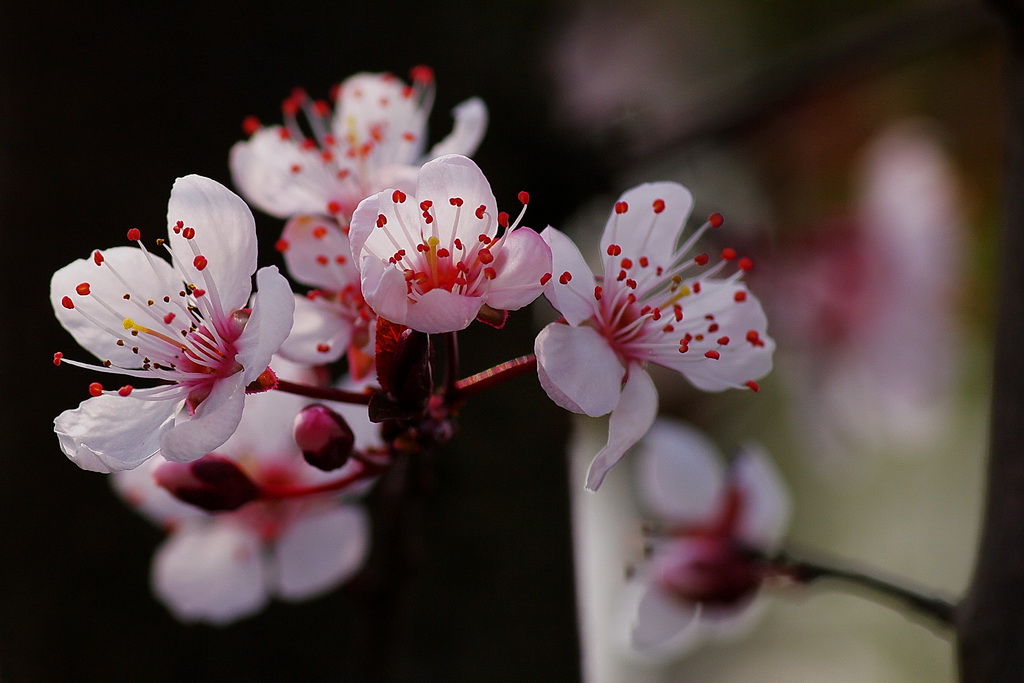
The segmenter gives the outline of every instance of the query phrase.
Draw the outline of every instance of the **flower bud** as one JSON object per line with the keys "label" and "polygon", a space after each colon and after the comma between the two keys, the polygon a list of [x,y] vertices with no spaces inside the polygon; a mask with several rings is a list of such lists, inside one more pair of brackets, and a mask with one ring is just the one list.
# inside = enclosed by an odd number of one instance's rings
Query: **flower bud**
{"label": "flower bud", "polygon": [[321,470],[328,471],[339,468],[347,462],[352,454],[355,438],[353,431],[341,415],[321,404],[314,404],[306,407],[297,414],[293,426],[293,435],[296,443],[302,451],[305,459],[309,464]]}
{"label": "flower bud", "polygon": [[700,603],[712,606],[723,607],[733,606],[748,599],[757,590],[764,578],[762,567],[756,555],[738,546],[728,537],[711,536],[698,538],[687,538],[682,542],[672,543],[660,549],[652,561],[654,575],[660,586],[668,593],[687,603]]}
{"label": "flower bud", "polygon": [[180,500],[209,511],[223,511],[234,510],[259,497],[260,489],[247,475],[234,460],[212,453],[190,463],[167,462],[159,466],[154,473],[154,479],[158,485],[164,488]]}

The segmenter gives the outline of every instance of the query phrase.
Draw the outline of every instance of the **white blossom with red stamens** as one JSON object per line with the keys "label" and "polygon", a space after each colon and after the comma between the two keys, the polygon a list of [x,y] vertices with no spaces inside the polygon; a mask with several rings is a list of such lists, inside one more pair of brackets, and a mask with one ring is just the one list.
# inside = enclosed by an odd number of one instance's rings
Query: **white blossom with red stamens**
{"label": "white blossom with red stamens", "polygon": [[[551,399],[566,409],[596,417],[611,412],[608,444],[597,454],[588,475],[587,488],[596,490],[609,470],[650,427],[658,409],[657,391],[644,366],[651,362],[679,372],[700,390],[719,391],[729,388],[758,388],[755,381],[771,370],[774,341],[766,335],[767,322],[762,307],[740,280],[753,263],[727,247],[713,266],[708,254],[689,255],[704,230],[722,224],[718,213],[680,244],[679,240],[693,204],[691,193],[678,183],[664,182],[642,185],[628,191],[614,204],[601,240],[603,275],[595,277],[577,248],[563,233],[549,227],[542,234],[552,250],[552,275],[544,294],[565,319],[544,328],[535,342],[539,379]],[[725,268],[736,268],[727,277],[717,277]]]}
{"label": "white blossom with red stamens", "polygon": [[103,361],[95,366],[55,355],[53,360],[157,383],[153,386],[134,388],[130,383],[107,391],[96,381],[89,387],[93,397],[55,418],[55,428],[62,450],[83,469],[107,472],[134,468],[159,451],[168,460],[187,462],[198,458],[224,443],[239,423],[247,386],[259,379],[292,324],[293,297],[286,279],[272,266],[255,273],[259,291],[248,305],[258,251],[252,214],[240,198],[216,182],[198,175],[177,179],[168,204],[169,236],[157,244],[171,256],[171,263],[143,248],[140,231],[132,228],[127,235],[139,247],[116,247],[74,262],[56,272],[51,281],[51,302],[59,321],[83,347]]}
{"label": "white blossom with red stamens", "polygon": [[790,506],[785,484],[766,455],[758,448],[748,445],[723,469],[716,447],[703,435],[681,423],[660,419],[643,441],[639,455],[639,491],[646,506],[666,527],[653,535],[650,560],[638,570],[627,589],[635,599],[629,637],[632,648],[652,657],[680,656],[705,640],[736,634],[758,614],[755,596],[770,572],[758,555],[776,551],[788,525]]}
{"label": "white blossom with red stamens", "polygon": [[[245,125],[251,134],[250,140],[237,143],[231,151],[230,162],[234,183],[244,197],[265,212],[283,218],[304,214],[328,214],[344,225],[360,200],[387,187],[409,190],[414,183],[416,169],[427,160],[449,153],[472,154],[481,140],[487,125],[487,109],[479,98],[468,99],[454,109],[455,126],[451,134],[428,151],[425,146],[427,121],[434,98],[433,74],[429,68],[419,67],[412,70],[412,86],[389,74],[359,73],[347,79],[336,90],[333,113],[328,102],[311,99],[299,89],[283,102],[284,126],[261,127],[257,121],[248,118]],[[304,126],[298,121],[300,112],[306,117]]]}
{"label": "white blossom with red stamens", "polygon": [[517,310],[539,297],[551,275],[551,251],[541,236],[532,230],[518,227],[529,198],[524,191],[518,196],[525,208],[511,225],[507,213],[499,213],[487,179],[473,161],[460,155],[447,155],[426,163],[419,172],[417,188],[412,194],[399,189],[388,189],[362,201],[353,216],[351,227],[352,252],[358,262],[364,299],[379,316],[428,334],[462,330],[481,314],[483,306],[496,311]]}

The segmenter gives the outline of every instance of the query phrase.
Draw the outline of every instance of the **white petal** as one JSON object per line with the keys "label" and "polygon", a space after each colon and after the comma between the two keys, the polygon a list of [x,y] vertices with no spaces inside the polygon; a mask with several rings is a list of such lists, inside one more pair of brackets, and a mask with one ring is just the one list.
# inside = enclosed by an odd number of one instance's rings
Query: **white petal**
{"label": "white petal", "polygon": [[785,483],[767,455],[759,446],[747,444],[732,463],[730,475],[743,492],[743,505],[736,536],[757,548],[772,550],[777,547],[788,526],[791,506]]}
{"label": "white petal", "polygon": [[[417,205],[424,200],[432,200],[437,234],[441,244],[450,244],[456,236],[454,230],[458,214],[458,234],[467,244],[475,241],[480,234],[494,235],[497,229],[497,214],[496,203],[489,183],[481,170],[470,158],[457,155],[446,155],[428,162],[420,170],[416,194]],[[485,217],[482,221],[474,215],[480,205],[485,207]],[[464,201],[461,207],[453,206],[449,200],[453,198],[460,198]]]}
{"label": "white petal", "polygon": [[[544,292],[552,306],[562,314],[570,325],[579,325],[596,314],[595,279],[592,271],[585,261],[577,246],[563,233],[549,226],[541,234],[550,247],[552,258],[551,272],[552,276]],[[562,284],[560,279],[567,271],[572,277],[567,284]]]}
{"label": "white petal", "polygon": [[[416,330],[430,334],[462,330],[469,326],[477,316],[484,299],[479,296],[467,296],[450,292],[442,289],[434,289],[427,292],[414,302],[410,302],[404,320],[392,320],[406,325]],[[403,277],[403,290],[405,285]]]}
{"label": "white petal", "polygon": [[252,529],[219,519],[208,523],[198,523],[184,527],[169,537],[155,554],[152,567],[152,590],[179,620],[190,622],[197,621],[224,625],[258,612],[268,601],[265,570],[260,539]]}
{"label": "white petal", "polygon": [[77,409],[65,411],[55,419],[54,426],[63,452],[74,462],[84,469],[105,473],[135,468],[159,451],[160,436],[169,429],[174,412],[180,401],[150,401],[105,394],[85,400]]}
{"label": "white petal", "polygon": [[[246,305],[251,289],[251,276],[256,269],[257,257],[257,246],[254,220],[251,211],[242,199],[216,181],[197,175],[190,175],[176,180],[171,192],[168,208],[169,242],[190,282],[208,290],[215,286],[218,298],[226,313]],[[202,273],[193,266],[194,255],[188,240],[172,229],[178,221],[195,230],[194,245],[207,260],[209,266]]]}
{"label": "white petal", "polygon": [[[358,268],[362,268],[360,262],[363,257],[363,247],[376,228],[376,222],[381,212],[381,204],[384,192],[368,196],[360,202],[353,213],[350,225],[349,237],[352,253]],[[390,256],[394,249],[385,252]]]}
{"label": "white petal", "polygon": [[[311,300],[304,296],[296,295],[293,325],[287,338],[282,344],[279,351],[280,355],[295,362],[313,365],[331,363],[343,357],[352,341],[353,326],[349,320],[341,315],[339,304],[322,299]],[[319,350],[322,343],[327,345],[327,351]]]}
{"label": "white petal", "polygon": [[384,137],[376,141],[373,151],[376,160],[409,165],[422,153],[426,121],[429,105],[421,107],[417,97],[406,94],[406,85],[390,74],[359,73],[347,78],[338,90],[338,98],[332,123],[332,132],[338,140],[355,140],[357,145],[372,140],[375,131]]}
{"label": "white petal", "polygon": [[611,414],[609,422],[609,437],[607,445],[596,455],[588,473],[586,486],[589,490],[596,491],[609,471],[634,444],[647,433],[656,416],[658,407],[658,398],[656,389],[649,375],[638,365],[630,365],[629,376],[623,388],[619,402]]}
{"label": "white petal", "polygon": [[551,255],[550,248],[540,235],[527,228],[520,228],[507,237],[493,263],[498,275],[490,284],[485,298],[488,305],[499,310],[517,310],[534,301],[545,290],[540,280],[551,273]]}
{"label": "white petal", "polygon": [[644,503],[657,517],[683,524],[694,524],[708,521],[716,513],[724,483],[724,472],[715,446],[704,434],[676,420],[662,418],[657,420],[642,441],[638,457],[638,485]]}
{"label": "white petal", "polygon": [[608,413],[619,403],[625,369],[606,339],[591,327],[575,327],[559,323],[551,323],[542,330],[535,342],[539,378],[542,386],[552,400],[563,408],[595,417]]}
{"label": "white petal", "polygon": [[635,613],[630,632],[630,643],[635,650],[646,656],[654,658],[679,657],[693,649],[700,642],[702,635],[700,624],[699,612],[692,607],[680,603],[651,583],[640,588],[640,596],[636,603]]}
{"label": "white petal", "polygon": [[[92,258],[77,260],[57,271],[51,279],[50,297],[57,319],[74,337],[79,344],[102,360],[109,360],[115,365],[132,368],[141,367],[140,358],[131,352],[131,345],[117,346],[115,334],[127,336],[123,327],[124,318],[135,318],[144,324],[152,324],[137,301],[151,299],[159,302],[164,296],[180,290],[180,283],[172,290],[174,279],[173,268],[165,261],[158,258],[148,259],[141,249],[133,247],[115,247],[102,252],[106,265],[98,267]],[[88,296],[80,296],[75,289],[82,283],[87,283],[92,291]],[[62,299],[69,296],[76,308],[68,309],[63,306]],[[131,289],[127,292],[124,284],[115,276],[116,272],[126,279]],[[107,331],[85,317],[84,313],[106,325]],[[100,304],[101,300],[115,310],[116,316]],[[122,297],[127,293],[134,297],[127,300]]]}
{"label": "white petal", "polygon": [[376,256],[364,254],[360,262],[361,282],[364,299],[376,315],[393,322],[401,322],[406,318],[410,304],[407,292],[408,288],[403,272],[380,261]]}
{"label": "white petal", "polygon": [[254,465],[267,461],[278,461],[301,458],[301,454],[292,437],[292,428],[295,415],[311,401],[304,397],[278,391],[270,391],[246,396],[244,409],[236,431],[215,451],[219,454],[226,455]]}
{"label": "white petal", "polygon": [[245,384],[252,382],[265,370],[272,356],[276,352],[287,337],[292,326],[295,300],[287,281],[274,265],[259,269],[256,276],[258,290],[253,299],[250,316],[241,335],[235,343],[238,350],[236,360],[244,367],[243,378]]}
{"label": "white petal", "polygon": [[363,564],[369,545],[369,527],[368,516],[360,506],[346,505],[304,515],[287,527],[277,541],[275,548],[277,568],[277,594],[285,600],[301,600],[311,598],[330,590],[351,577]]}
{"label": "white petal", "polygon": [[480,98],[471,98],[456,106],[452,112],[455,122],[452,132],[443,140],[435,145],[428,154],[428,158],[434,158],[448,154],[457,154],[470,156],[475,152],[481,141],[487,128],[488,118],[488,112],[485,104]]}
{"label": "white petal", "polygon": [[[619,215],[613,207],[605,228],[600,245],[602,258],[606,256],[608,245],[615,244],[621,247],[623,255],[636,259],[642,256],[647,256],[652,265],[668,266],[683,228],[693,206],[692,194],[684,186],[671,182],[658,182],[641,185],[625,192],[618,201],[627,203],[628,209]],[[664,209],[659,213],[652,207],[657,199],[664,203]]]}
{"label": "white petal", "polygon": [[176,417],[174,426],[162,434],[160,453],[168,460],[176,462],[191,462],[217,449],[230,437],[239,424],[245,399],[245,385],[241,372],[216,381],[209,396],[200,404],[191,418],[183,407]]}
{"label": "white petal", "polygon": [[293,279],[305,285],[330,290],[341,290],[347,285],[358,281],[358,271],[353,260],[350,241],[334,220],[325,216],[303,214],[290,219],[282,232],[283,255],[288,272]]}

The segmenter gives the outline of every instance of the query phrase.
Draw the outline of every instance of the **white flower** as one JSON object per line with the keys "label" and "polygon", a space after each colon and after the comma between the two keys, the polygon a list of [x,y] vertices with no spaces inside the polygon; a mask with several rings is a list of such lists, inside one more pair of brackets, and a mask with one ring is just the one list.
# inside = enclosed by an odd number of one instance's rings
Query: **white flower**
{"label": "white flower", "polygon": [[777,549],[788,524],[790,505],[785,485],[769,459],[758,447],[746,446],[724,471],[715,448],[703,435],[677,421],[659,420],[643,440],[639,463],[639,491],[648,508],[668,526],[664,537],[655,538],[650,561],[631,581],[629,591],[635,599],[630,638],[631,647],[648,656],[678,656],[706,639],[737,634],[758,612],[754,598],[765,576],[764,568],[751,553],[768,553]]}
{"label": "white flower", "polygon": [[[427,160],[449,153],[472,154],[482,138],[487,122],[487,109],[477,97],[465,101],[454,109],[455,127],[450,135],[425,153],[426,125],[434,97],[433,75],[427,67],[413,69],[413,83],[410,87],[392,75],[361,73],[348,78],[337,90],[333,115],[327,102],[311,100],[299,90],[282,104],[286,125],[261,128],[255,123],[251,139],[236,144],[231,151],[230,164],[235,185],[250,202],[267,213],[283,218],[304,214],[329,214],[345,224],[360,200],[387,187],[409,189],[418,167]],[[302,130],[296,117],[301,110],[306,116],[309,132]]]}
{"label": "white flower", "polygon": [[[717,213],[681,245],[677,245],[693,203],[689,190],[673,182],[644,184],[626,192],[613,207],[602,237],[603,276],[594,276],[576,246],[562,233],[549,227],[541,234],[551,247],[553,276],[544,293],[565,320],[545,326],[535,343],[540,382],[552,400],[568,410],[596,417],[611,412],[608,445],[594,458],[586,486],[595,491],[611,467],[645,434],[655,418],[658,404],[656,388],[644,368],[648,361],[679,372],[698,388],[709,391],[747,387],[757,390],[756,380],[771,370],[774,341],[766,335],[766,318],[759,302],[739,280],[752,264],[748,258],[737,258],[734,249],[724,249],[720,262],[701,271],[710,261],[708,255],[687,256],[694,244],[708,227],[721,224]],[[713,277],[735,259],[738,270],[727,278]]]}
{"label": "white flower", "polygon": [[134,468],[159,451],[168,460],[183,462],[194,460],[222,445],[238,426],[247,386],[259,378],[292,325],[293,298],[286,280],[274,267],[263,268],[255,275],[259,289],[249,308],[252,275],[256,268],[257,245],[252,214],[241,199],[216,182],[198,175],[176,180],[168,206],[169,236],[160,242],[171,257],[171,264],[144,249],[138,229],[129,230],[129,236],[140,248],[116,247],[72,263],[53,274],[50,296],[57,318],[82,346],[102,360],[101,365],[89,365],[55,355],[55,360],[114,374],[157,381],[156,387],[136,388],[129,384],[108,392],[97,382],[89,387],[94,396],[56,418],[55,427],[63,452],[83,469],[107,472]]}
{"label": "white flower", "polygon": [[[509,226],[507,213],[499,213],[488,181],[474,162],[464,156],[445,155],[422,166],[414,194],[391,188],[363,200],[352,217],[351,232],[352,252],[358,262],[364,299],[380,317],[429,334],[460,330],[468,326],[486,306],[497,311],[516,310],[538,298],[551,274],[551,253],[545,241],[533,230],[518,227],[519,219]],[[525,209],[528,195],[519,193]],[[498,237],[499,225],[505,231]]]}

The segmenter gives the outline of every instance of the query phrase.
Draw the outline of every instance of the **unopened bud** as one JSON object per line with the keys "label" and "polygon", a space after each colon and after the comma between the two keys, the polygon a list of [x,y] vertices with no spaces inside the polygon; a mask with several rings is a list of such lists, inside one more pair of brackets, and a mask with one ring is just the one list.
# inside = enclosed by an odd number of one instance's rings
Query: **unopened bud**
{"label": "unopened bud", "polygon": [[248,476],[234,460],[211,453],[191,463],[166,462],[155,469],[154,478],[157,484],[182,501],[209,511],[223,511],[234,510],[259,497],[260,489]]}
{"label": "unopened bud", "polygon": [[355,440],[353,431],[341,415],[321,404],[314,404],[304,408],[296,416],[293,427],[293,435],[296,443],[302,451],[305,459],[309,464],[321,470],[328,471],[339,468],[345,464],[351,456]]}
{"label": "unopened bud", "polygon": [[692,538],[662,548],[652,560],[654,574],[662,588],[682,601],[725,607],[738,604],[749,598],[758,589],[764,578],[763,568],[756,555],[739,547],[729,537]]}

